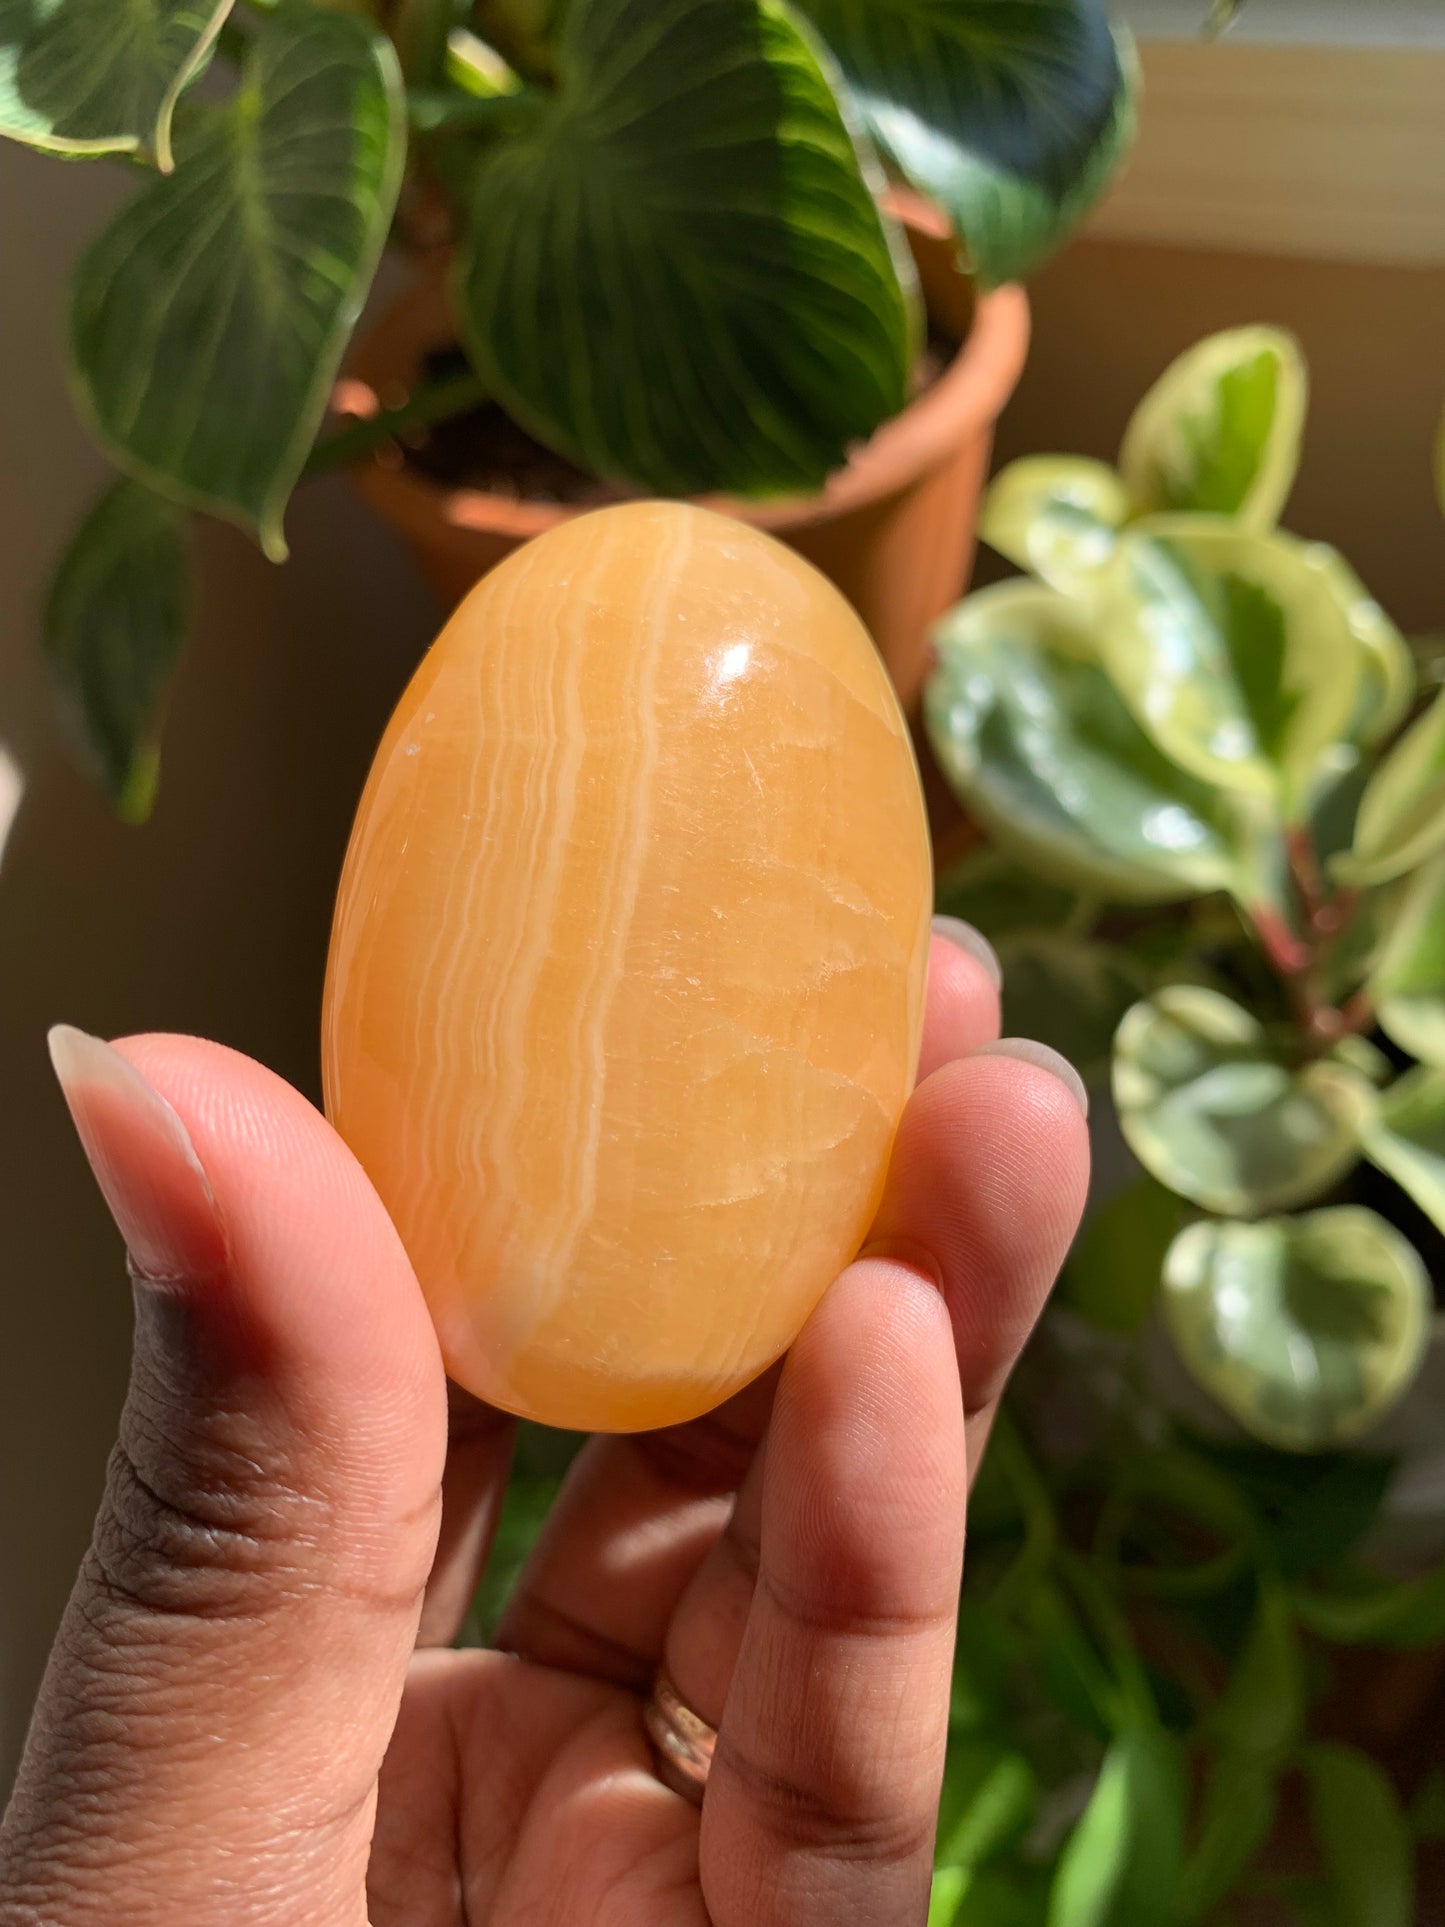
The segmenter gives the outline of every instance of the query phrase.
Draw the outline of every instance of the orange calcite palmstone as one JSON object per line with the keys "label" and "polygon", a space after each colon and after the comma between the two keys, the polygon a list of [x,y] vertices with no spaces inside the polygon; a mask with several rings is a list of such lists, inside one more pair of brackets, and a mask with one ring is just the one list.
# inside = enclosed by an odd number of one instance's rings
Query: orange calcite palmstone
{"label": "orange calcite palmstone", "polygon": [[336,907],[322,1030],[326,1107],[388,1206],[426,1294],[450,1373],[474,1393],[514,1412],[575,1429],[630,1430],[679,1421],[709,1409],[783,1353],[829,1282],[857,1251],[874,1212],[919,1049],[931,886],[925,817],[911,744],[884,670],[857,618],[832,585],[786,548],[731,520],[685,505],[642,502],[582,516],[529,543],[484,580],[455,613],[417,671],[387,729],[361,800]]}

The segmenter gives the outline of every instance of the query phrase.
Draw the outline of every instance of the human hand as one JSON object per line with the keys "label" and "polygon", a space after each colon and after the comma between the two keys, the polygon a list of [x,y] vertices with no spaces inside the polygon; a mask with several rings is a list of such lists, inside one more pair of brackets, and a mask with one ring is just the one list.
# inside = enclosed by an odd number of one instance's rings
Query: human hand
{"label": "human hand", "polygon": [[[907,1927],[926,1918],[968,1481],[999,1393],[1068,1246],[1087,1186],[1087,1130],[1064,1066],[1003,1053],[993,977],[967,950],[935,938],[920,1082],[907,1108],[871,1247],[828,1291],[784,1364],[708,1418],[648,1436],[595,1438],[583,1450],[519,1585],[495,1651],[449,1650],[479,1577],[506,1481],[512,1421],[451,1389],[423,1302],[394,1228],[355,1160],[305,1099],[250,1059],[193,1038],[145,1035],[111,1047],[61,1031],[54,1054],[82,1138],[129,1248],[137,1307],[134,1371],[94,1538],[60,1629],[0,1845],[0,1927],[462,1927]],[[718,1736],[702,1811],[660,1779],[643,1712],[658,1665]]]}

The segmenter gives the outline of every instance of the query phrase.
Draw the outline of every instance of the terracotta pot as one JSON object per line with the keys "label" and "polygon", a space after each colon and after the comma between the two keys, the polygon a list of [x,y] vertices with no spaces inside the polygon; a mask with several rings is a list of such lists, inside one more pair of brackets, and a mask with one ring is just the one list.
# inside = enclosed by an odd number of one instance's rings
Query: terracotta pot
{"label": "terracotta pot", "polygon": [[[928,630],[963,590],[971,566],[977,505],[991,450],[994,423],[1023,370],[1029,331],[1027,297],[1013,285],[977,298],[957,267],[945,225],[926,203],[899,202],[933,326],[961,346],[941,376],[916,402],[880,428],[816,497],[760,505],[714,496],[706,503],[777,535],[820,567],[853,602],[877,643],[906,707],[915,707],[928,665]],[[566,505],[524,500],[441,484],[394,460],[390,460],[371,458],[352,470],[357,487],[380,515],[401,534],[448,608],[519,543],[579,511]],[[404,400],[426,353],[455,341],[440,274],[433,268],[360,340],[333,398],[336,413],[365,416]]]}

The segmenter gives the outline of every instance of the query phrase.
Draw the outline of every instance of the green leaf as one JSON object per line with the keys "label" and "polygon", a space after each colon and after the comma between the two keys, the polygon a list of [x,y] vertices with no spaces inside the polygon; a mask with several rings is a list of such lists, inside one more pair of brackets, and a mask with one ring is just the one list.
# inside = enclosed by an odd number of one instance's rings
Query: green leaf
{"label": "green leaf", "polygon": [[1120,1025],[1114,1048],[1113,1093],[1124,1137],[1138,1160],[1164,1184],[1208,1209],[1231,1215],[1255,1215],[1305,1202],[1326,1190],[1356,1163],[1368,1101],[1361,1079],[1343,1066],[1322,1060],[1293,1070],[1275,1051],[1255,1016],[1214,990],[1192,985],[1168,986],[1132,1009]]}
{"label": "green leaf", "polygon": [[1180,1887],[1185,1794],[1183,1776],[1175,1747],[1161,1731],[1133,1731],[1122,1734],[1109,1749],[1090,1801],[1062,1850],[1050,1897],[1048,1927],[1157,1927],[1173,1915]]}
{"label": "green leaf", "polygon": [[1001,1746],[996,1737],[950,1742],[941,1799],[936,1861],[941,1866],[978,1867],[1016,1841],[1030,1826],[1038,1800],[1038,1778],[1025,1756]]}
{"label": "green leaf", "polygon": [[1100,661],[1091,617],[1079,605],[1038,584],[1010,581],[969,597],[934,631],[940,662],[925,691],[925,721],[943,772],[976,818],[1019,860],[1060,884],[1125,901],[1164,901],[1230,887],[1239,881],[1241,832],[1228,800],[1172,764],[1149,740],[1124,705]]}
{"label": "green leaf", "polygon": [[284,558],[283,511],[325,411],[336,368],[365,295],[387,230],[399,181],[405,133],[399,77],[389,44],[362,21],[286,2],[258,30],[234,97],[223,104],[196,107],[177,128],[175,174],[145,189],[91,247],[76,268],[71,304],[71,347],[81,401],[103,443],[122,468],[181,502],[256,526],[268,556]]}
{"label": "green leaf", "polygon": [[1209,1722],[1222,1744],[1237,1756],[1260,1758],[1276,1766],[1281,1765],[1299,1737],[1305,1714],[1305,1689],[1302,1656],[1287,1595],[1279,1585],[1267,1583],[1262,1587],[1254,1621],[1230,1677],[1226,1691]]}
{"label": "green leaf", "polygon": [[473,215],[456,264],[456,301],[467,350],[496,395],[541,439],[591,469],[666,493],[723,490],[750,495],[812,490],[905,398],[913,330],[896,257],[844,119],[812,48],[779,0],[571,0],[561,25],[556,96],[543,96],[483,153],[473,187]]}
{"label": "green leaf", "polygon": [[1049,883],[992,847],[976,849],[951,866],[936,882],[935,911],[968,921],[994,941],[1017,931],[1056,926],[1064,921],[1076,901],[1076,893]]}
{"label": "green leaf", "polygon": [[1129,422],[1120,451],[1120,470],[1140,513],[1198,511],[1234,517],[1245,530],[1266,531],[1275,525],[1296,476],[1307,401],[1307,371],[1294,336],[1273,327],[1251,326],[1208,336],[1175,360],[1140,402]]}
{"label": "green leaf", "polygon": [[1277,1806],[1277,1776],[1274,1768],[1253,1755],[1239,1755],[1224,1747],[1211,1761],[1201,1802],[1198,1837],[1187,1859],[1182,1885],[1188,1900],[1188,1920],[1211,1921],[1217,1917],[1214,1910],[1230,1895],[1272,1833]]}
{"label": "green leaf", "polygon": [[1113,553],[1117,534],[1129,517],[1130,499],[1118,475],[1105,464],[1077,457],[1031,456],[1011,462],[990,484],[980,512],[979,535],[1002,555],[1066,594],[1088,594],[1101,567]]}
{"label": "green leaf", "polygon": [[178,97],[204,63],[233,0],[104,0],[0,0],[0,134],[48,151],[72,155],[148,151],[164,173],[171,170],[171,120]]}
{"label": "green leaf", "polygon": [[1376,1646],[1388,1649],[1415,1649],[1435,1647],[1445,1641],[1445,1562],[1418,1578],[1334,1594],[1297,1592],[1293,1603],[1300,1622],[1322,1638],[1336,1644]]}
{"label": "green leaf", "polygon": [[1154,978],[1121,947],[1085,940],[1058,930],[1032,930],[999,937],[996,947],[1003,973],[1002,1018],[1004,1035],[1034,1038],[1065,1055],[1088,1083],[1106,1075],[1114,1032],[1123,1015],[1151,985]]}
{"label": "green leaf", "polygon": [[957,1866],[943,1866],[934,1873],[926,1927],[954,1927],[968,1882],[968,1870]]}
{"label": "green leaf", "polygon": [[1438,1228],[1445,1232],[1445,1069],[1422,1065],[1401,1078],[1382,1095],[1362,1138],[1367,1157],[1401,1186]]}
{"label": "green leaf", "polygon": [[192,589],[189,521],[183,511],[141,486],[124,479],[111,487],[88,514],[60,564],[43,619],[42,645],[68,728],[82,756],[125,821],[140,822],[149,814],[157,786],[161,722],[170,683],[187,632]]}
{"label": "green leaf", "polygon": [[939,0],[800,0],[838,60],[875,142],[902,173],[949,214],[980,284],[989,286],[1030,273],[1057,247],[1107,185],[1133,137],[1135,76],[1131,49],[1115,39],[1104,0],[1031,0],[1031,4],[939,4]]}
{"label": "green leaf", "polygon": [[1289,813],[1297,811],[1355,710],[1361,649],[1326,570],[1309,547],[1281,534],[1253,534],[1218,516],[1152,517],[1124,534],[1101,585],[1100,631],[1110,672],[1142,725],[1165,753],[1206,782],[1278,798]]}
{"label": "green leaf", "polygon": [[1338,1927],[1412,1927],[1415,1920],[1413,1852],[1407,1823],[1390,1780],[1374,1761],[1354,1748],[1337,1744],[1317,1744],[1307,1749],[1302,1759],[1315,1838],[1331,1892],[1331,1915]]}
{"label": "green leaf", "polygon": [[1430,1064],[1445,1068],[1445,856],[1438,857],[1417,873],[1409,883],[1394,924],[1375,965],[1369,984],[1381,1026],[1398,1046]]}
{"label": "green leaf", "polygon": [[1146,1176],[1089,1215],[1061,1274],[1057,1299],[1101,1329],[1124,1334],[1139,1332],[1156,1300],[1166,1254],[1179,1227],[1182,1206],[1176,1194]]}
{"label": "green leaf", "polygon": [[1412,877],[1372,974],[1370,988],[1383,1031],[1404,1050],[1438,1068],[1445,1068],[1445,856],[1439,856]]}
{"label": "green leaf", "polygon": [[1339,1445],[1368,1429],[1399,1397],[1419,1368],[1427,1338],[1431,1292],[1424,1266],[1406,1239],[1375,1214],[1356,1207],[1339,1207],[1252,1224],[1202,1221],[1181,1232],[1166,1259],[1163,1304],[1168,1327],[1181,1356],[1200,1383],[1257,1438],[1287,1450],[1314,1451]]}
{"label": "green leaf", "polygon": [[1415,1838],[1423,1842],[1445,1842],[1445,1767],[1436,1766],[1427,1774],[1414,1799],[1410,1814],[1410,1829]]}
{"label": "green leaf", "polygon": [[1332,595],[1342,607],[1358,647],[1360,675],[1355,710],[1347,729],[1349,745],[1370,749],[1392,734],[1408,715],[1418,682],[1414,658],[1409,644],[1341,555],[1326,544],[1311,544],[1307,552]]}
{"label": "green leaf", "polygon": [[1421,864],[1445,846],[1445,695],[1443,691],[1387,754],[1372,777],[1360,804],[1352,850],[1332,859],[1335,876],[1348,885],[1371,884],[1397,876]]}

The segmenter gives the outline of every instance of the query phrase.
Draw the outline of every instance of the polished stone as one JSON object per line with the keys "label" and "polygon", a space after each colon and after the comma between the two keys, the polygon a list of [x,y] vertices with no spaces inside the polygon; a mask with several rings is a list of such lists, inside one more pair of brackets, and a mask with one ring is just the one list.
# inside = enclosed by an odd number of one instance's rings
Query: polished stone
{"label": "polished stone", "polygon": [[416,1267],[453,1377],[496,1405],[564,1427],[623,1430],[675,1422],[710,1408],[776,1359],[867,1233],[919,1049],[931,891],[929,851],[916,767],[902,717],[870,639],[836,589],[786,548],[733,521],[680,504],[634,503],[571,520],[524,547],[471,592],[419,667],[385,732],[357,814],[337,903],[322,1030],[327,1111],[378,1187]]}

